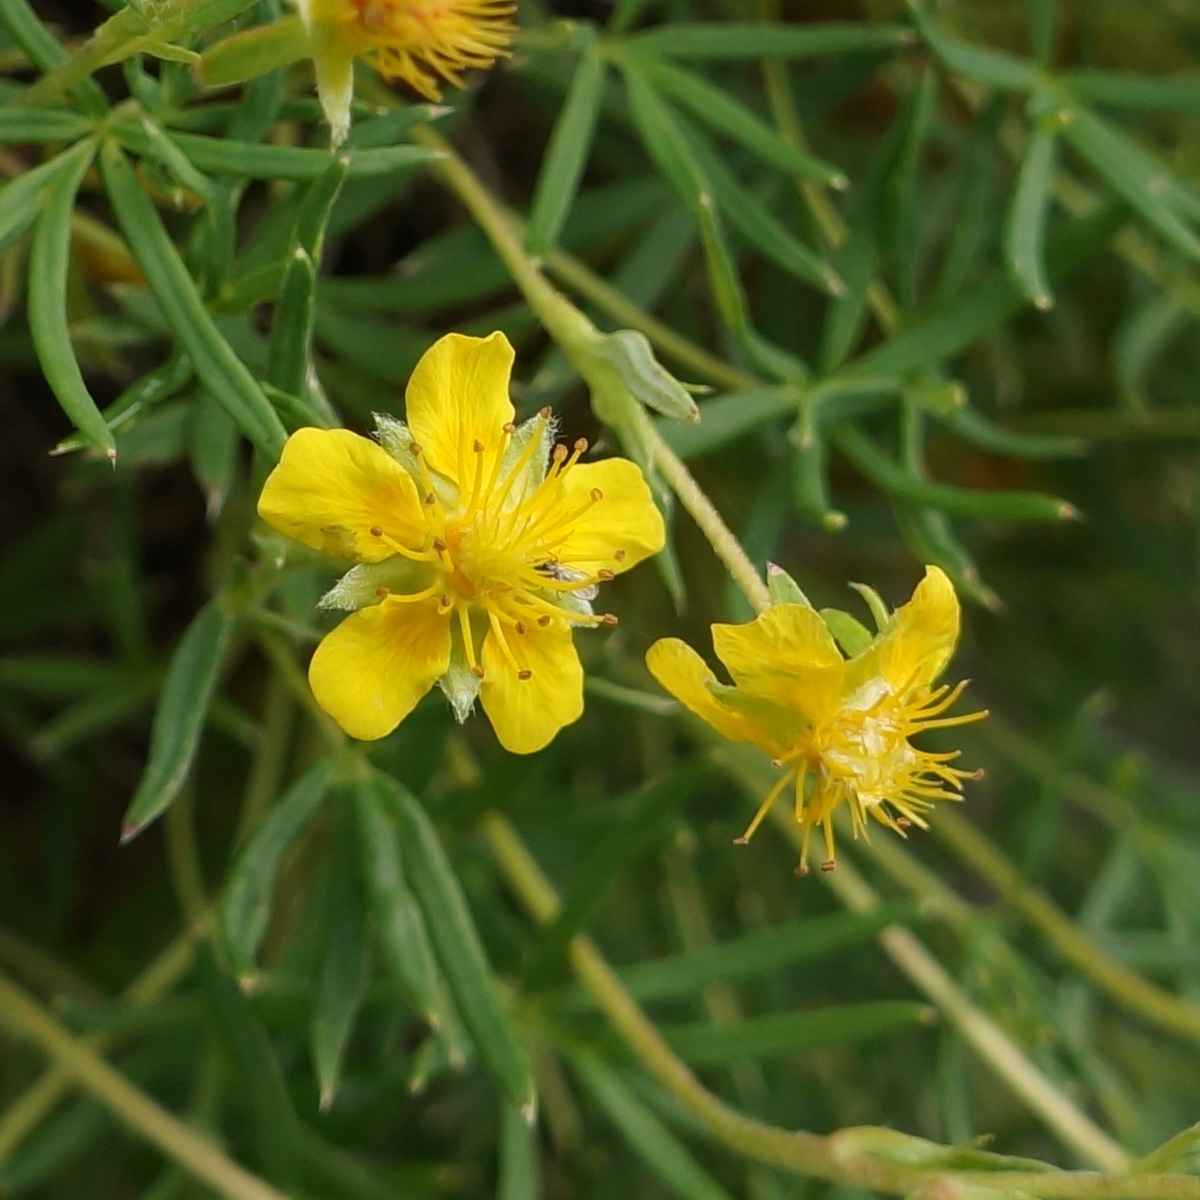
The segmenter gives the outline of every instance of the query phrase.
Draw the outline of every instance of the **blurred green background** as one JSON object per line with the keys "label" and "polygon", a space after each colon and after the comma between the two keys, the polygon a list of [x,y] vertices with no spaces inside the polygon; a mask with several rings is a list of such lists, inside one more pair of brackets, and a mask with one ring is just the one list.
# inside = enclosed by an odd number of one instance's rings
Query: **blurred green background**
{"label": "blurred green background", "polygon": [[[1024,0],[931,4],[602,0],[519,4],[513,56],[432,111],[360,68],[348,167],[332,167],[306,61],[231,86],[203,88],[204,54],[234,33],[289,17],[274,0],[0,6],[0,642],[0,975],[56,1026],[57,1050],[0,991],[0,1195],[55,1198],[194,1197],[851,1197],[867,1187],[857,1167],[791,1170],[686,1104],[580,975],[569,939],[587,933],[703,1088],[764,1124],[825,1134],[859,1125],[1071,1167],[1123,1170],[1192,1124],[1200,1087],[1200,781],[1197,776],[1200,220],[1200,9],[1192,3]],[[302,670],[328,619],[314,608],[338,566],[284,547],[253,515],[281,431],[397,412],[412,364],[441,332],[496,330],[518,347],[514,399],[522,417],[552,403],[565,433],[642,459],[672,520],[668,552],[608,587],[621,627],[576,638],[590,675],[586,715],[537,756],[505,756],[482,718],[458,728],[436,690],[388,740],[349,752],[311,706]],[[674,376],[702,389],[700,425],[653,418],[758,565],[783,564],[817,604],[859,609],[847,581],[868,582],[898,606],[930,562],[950,572],[965,603],[965,633],[952,670],[991,719],[945,739],[987,774],[931,833],[842,844],[834,877],[793,878],[795,848],[779,829],[732,848],[758,797],[764,764],[687,725],[641,666],[651,640],[677,634],[708,654],[710,624],[752,614],[629,421],[595,416],[581,370],[551,339],[419,132],[430,119],[501,210],[528,222],[528,255],[601,329],[640,328]],[[197,1170],[171,1128],[156,1135],[113,1100],[111,1082],[78,1087],[45,1072],[90,1054],[91,1037],[122,1078],[249,1173],[241,1182]],[[566,901],[548,930],[528,915],[494,812],[510,823]],[[951,992],[933,990],[908,951],[875,940],[884,925],[908,926],[940,966]],[[880,1137],[853,1160],[912,1165],[918,1150]],[[166,816],[119,844],[132,797]],[[1192,1173],[1190,1135],[1146,1166]],[[984,1164],[965,1149],[928,1166],[932,1176]],[[533,1078],[539,1098],[535,1125],[517,1112]],[[291,277],[298,246],[314,270]]]}

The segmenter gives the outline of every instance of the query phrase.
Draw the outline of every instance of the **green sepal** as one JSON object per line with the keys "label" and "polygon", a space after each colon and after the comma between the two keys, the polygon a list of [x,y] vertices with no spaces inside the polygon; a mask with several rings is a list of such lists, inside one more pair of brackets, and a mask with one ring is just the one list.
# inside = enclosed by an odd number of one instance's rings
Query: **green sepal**
{"label": "green sepal", "polygon": [[422,576],[427,575],[428,569],[424,564],[416,564],[397,555],[380,563],[355,565],[319,600],[318,607],[328,610],[353,611],[378,603],[380,589],[402,593],[412,593],[427,585]]}
{"label": "green sepal", "polygon": [[291,16],[267,24],[250,27],[223,39],[200,55],[194,71],[198,80],[204,87],[221,88],[242,83],[309,56],[312,49],[312,41],[298,16]]}
{"label": "green sepal", "polygon": [[841,610],[828,608],[820,610],[820,615],[834,638],[845,654],[852,658],[868,649],[874,640],[869,630],[853,616]]}
{"label": "green sepal", "polygon": [[614,369],[621,383],[639,404],[675,420],[692,423],[700,421],[700,412],[690,392],[658,362],[648,338],[640,331],[623,329],[602,337],[594,349],[595,356]]}
{"label": "green sepal", "polygon": [[769,562],[767,566],[767,586],[773,605],[784,604],[798,604],[811,609],[813,605],[790,574],[776,564]]}
{"label": "green sepal", "polygon": [[891,621],[891,615],[885,603],[878,593],[869,585],[851,582],[849,586],[859,593],[870,610],[878,632],[882,633]]}
{"label": "green sepal", "polygon": [[454,636],[450,660],[447,670],[439,680],[439,686],[449,702],[459,724],[464,723],[471,714],[479,694],[481,679],[470,669],[461,637]]}

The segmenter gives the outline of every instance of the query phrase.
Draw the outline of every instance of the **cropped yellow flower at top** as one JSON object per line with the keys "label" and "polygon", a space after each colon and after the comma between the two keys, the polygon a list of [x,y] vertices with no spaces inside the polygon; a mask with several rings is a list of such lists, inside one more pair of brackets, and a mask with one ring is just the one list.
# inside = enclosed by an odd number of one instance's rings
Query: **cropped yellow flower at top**
{"label": "cropped yellow flower at top", "polygon": [[378,442],[344,430],[301,429],[290,437],[261,494],[257,511],[273,528],[318,550],[357,563],[321,603],[353,612],[319,644],[308,674],[318,704],[352,737],[371,741],[389,734],[439,680],[461,722],[479,698],[503,746],[519,754],[537,751],[583,712],[582,670],[572,639],[572,626],[615,625],[616,617],[591,611],[599,585],[663,548],[664,525],[638,466],[621,458],[583,464],[587,442],[556,446],[549,409],[516,427],[508,390],[514,351],[501,332],[482,339],[452,333],[436,342],[419,361],[406,388],[407,423],[377,414]]}
{"label": "cropped yellow flower at top", "polygon": [[649,668],[661,685],[728,739],[756,744],[768,753],[782,772],[738,843],[748,842],[779,795],[792,788],[795,820],[803,829],[798,875],[807,873],[812,828],[822,828],[826,850],[823,871],[835,866],[833,815],[843,803],[848,807],[855,836],[866,833],[868,815],[901,834],[912,824],[927,827],[923,815],[939,800],[958,800],[963,780],[979,776],[950,765],[959,752],[934,753],[914,747],[909,740],[924,731],[964,724],[985,717],[985,712],[945,716],[967,684],[933,686],[952,655],[959,634],[960,613],[953,587],[941,569],[930,565],[910,601],[895,612],[866,648],[846,660],[821,614],[801,603],[774,605],[747,625],[713,625],[714,647],[736,686],[721,685],[696,652],[677,638],[657,641],[646,654]]}
{"label": "cropped yellow flower at top", "polygon": [[490,68],[498,58],[506,56],[514,30],[510,19],[515,9],[514,0],[293,0],[312,43],[319,97],[331,127],[333,144],[338,146],[348,133],[350,106],[353,94],[353,64],[356,57],[364,60],[388,80],[401,79],[430,101],[440,100],[439,80],[461,89],[463,71]]}

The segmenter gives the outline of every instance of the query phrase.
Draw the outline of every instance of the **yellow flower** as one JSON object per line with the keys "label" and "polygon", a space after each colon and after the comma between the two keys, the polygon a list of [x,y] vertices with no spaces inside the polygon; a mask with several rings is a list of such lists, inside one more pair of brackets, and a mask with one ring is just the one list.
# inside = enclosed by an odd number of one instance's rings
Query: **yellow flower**
{"label": "yellow flower", "polygon": [[615,625],[615,617],[592,613],[597,586],[663,548],[664,525],[639,468],[623,458],[582,464],[587,442],[553,445],[554,426],[547,409],[518,427],[507,391],[514,353],[503,333],[481,339],[451,333],[435,343],[418,362],[405,391],[408,424],[377,414],[377,442],[344,430],[301,429],[290,437],[261,494],[257,511],[273,528],[316,549],[357,563],[321,603],[353,612],[318,645],[308,672],[318,704],[351,736],[368,741],[388,735],[439,680],[461,722],[479,698],[503,746],[517,754],[539,750],[582,713],[582,669],[572,641],[572,626]]}
{"label": "yellow flower", "polygon": [[401,79],[430,101],[440,100],[439,79],[461,89],[463,71],[490,68],[498,58],[506,56],[513,31],[510,18],[515,8],[514,0],[293,0],[312,43],[318,91],[336,147],[348,134],[350,106],[353,94],[353,61],[361,57],[388,80]]}
{"label": "yellow flower", "polygon": [[792,788],[795,819],[803,831],[798,874],[806,874],[812,828],[821,826],[827,850],[822,870],[835,866],[833,814],[844,803],[849,809],[854,835],[866,834],[868,815],[901,834],[912,824],[927,827],[923,815],[939,800],[958,800],[963,780],[979,776],[950,765],[959,753],[932,753],[913,746],[909,739],[927,730],[964,724],[985,717],[985,712],[945,716],[967,684],[933,686],[951,657],[960,631],[959,605],[952,586],[940,568],[930,566],[910,601],[885,620],[875,638],[841,614],[867,644],[847,661],[822,615],[802,603],[779,603],[746,625],[713,625],[714,648],[737,686],[721,685],[696,652],[677,638],[657,641],[647,653],[648,667],[663,687],[727,738],[755,744],[767,752],[783,772],[738,842],[748,842],[779,795]]}

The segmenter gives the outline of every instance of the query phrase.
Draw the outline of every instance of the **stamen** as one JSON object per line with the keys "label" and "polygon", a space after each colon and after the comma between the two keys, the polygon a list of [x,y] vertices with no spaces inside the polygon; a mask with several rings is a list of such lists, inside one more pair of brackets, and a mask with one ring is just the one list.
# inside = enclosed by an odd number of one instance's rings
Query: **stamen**
{"label": "stamen", "polygon": [[774,802],[793,776],[789,773],[782,776],[772,787],[760,805],[745,831],[740,837],[734,839],[734,845],[746,845],[762,823]]}
{"label": "stamen", "polygon": [[[503,509],[515,482],[523,473],[542,443],[542,435],[538,432],[529,437],[516,462],[512,465],[504,479],[501,491],[495,496],[493,504],[495,512]],[[537,414],[543,422],[548,422],[552,411],[547,406]],[[495,488],[489,488],[490,493]]]}
{"label": "stamen", "polygon": [[414,561],[422,562],[433,561],[433,556],[427,551],[414,551],[406,547],[396,539],[385,533],[382,527],[377,525],[371,527],[369,531],[371,536],[381,541],[395,553]]}
{"label": "stamen", "polygon": [[517,674],[518,679],[522,681],[526,681],[532,678],[533,672],[529,669],[520,669]]}
{"label": "stamen", "polygon": [[612,555],[615,562],[622,562],[627,558],[627,553],[625,549],[616,549]]}
{"label": "stamen", "polygon": [[483,669],[478,663],[475,652],[470,622],[468,607],[465,603],[459,602],[456,607],[460,630],[464,646],[464,652],[471,670],[476,677],[482,679],[484,676]]}
{"label": "stamen", "polygon": [[468,520],[477,511],[482,489],[484,443],[475,438],[472,448],[475,455],[475,460],[472,475],[472,485],[469,503],[463,518],[464,522]]}

